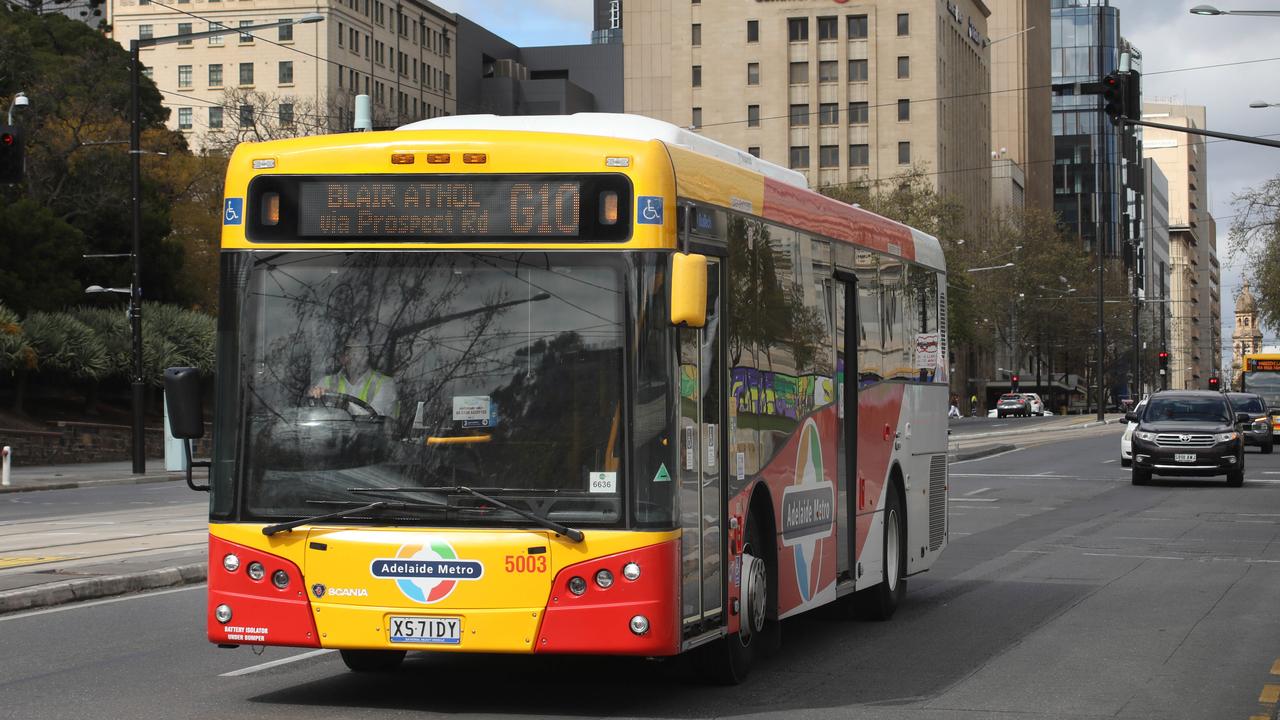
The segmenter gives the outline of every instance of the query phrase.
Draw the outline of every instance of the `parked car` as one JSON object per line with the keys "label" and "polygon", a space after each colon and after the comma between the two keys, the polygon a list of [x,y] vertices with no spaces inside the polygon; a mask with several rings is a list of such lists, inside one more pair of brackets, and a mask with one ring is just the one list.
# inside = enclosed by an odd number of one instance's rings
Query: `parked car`
{"label": "parked car", "polygon": [[1227,397],[1235,411],[1247,413],[1253,416],[1252,421],[1241,425],[1238,430],[1243,434],[1246,446],[1254,445],[1259,447],[1261,452],[1265,454],[1272,454],[1274,442],[1268,406],[1264,398],[1258,394],[1243,392],[1228,392]]}
{"label": "parked car", "polygon": [[1025,416],[1029,414],[1029,410],[1030,404],[1026,397],[1021,394],[1013,393],[1008,393],[1001,396],[996,405],[997,417],[1002,418],[1009,416]]}
{"label": "parked car", "polygon": [[[1139,424],[1135,421],[1129,421],[1121,439],[1121,455],[1120,462],[1122,467],[1130,467],[1132,460],[1132,434]],[[1147,402],[1147,398],[1143,398],[1138,404],[1133,412],[1139,416],[1145,408]]]}
{"label": "parked car", "polygon": [[1031,415],[1038,416],[1043,416],[1045,408],[1043,401],[1037,393],[1022,393],[1023,396],[1027,398],[1029,405],[1029,411]]}
{"label": "parked car", "polygon": [[1214,391],[1164,391],[1152,395],[1142,413],[1132,412],[1126,414],[1126,420],[1138,424],[1132,435],[1132,484],[1145,485],[1154,475],[1177,476],[1210,476],[1225,475],[1229,486],[1239,487],[1243,484],[1244,474],[1243,438],[1237,428],[1240,423],[1252,422],[1253,416],[1247,413],[1236,413],[1224,393]]}

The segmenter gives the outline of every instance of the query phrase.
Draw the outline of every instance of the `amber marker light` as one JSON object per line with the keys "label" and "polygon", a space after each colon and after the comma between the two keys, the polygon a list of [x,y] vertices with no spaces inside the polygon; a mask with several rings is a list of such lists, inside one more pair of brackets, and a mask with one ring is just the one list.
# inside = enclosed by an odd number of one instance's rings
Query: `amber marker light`
{"label": "amber marker light", "polygon": [[450,153],[428,153],[426,157],[429,164],[448,164],[450,161]]}
{"label": "amber marker light", "polygon": [[487,162],[487,153],[463,153],[463,162],[466,164],[483,164]]}
{"label": "amber marker light", "polygon": [[278,226],[280,219],[280,197],[278,193],[274,192],[267,192],[262,195],[262,224],[268,226]]}
{"label": "amber marker light", "polygon": [[414,164],[415,160],[415,156],[411,153],[393,153],[391,156],[391,163],[395,165],[407,165]]}
{"label": "amber marker light", "polygon": [[618,214],[619,210],[618,203],[619,198],[617,192],[613,191],[601,192],[600,203],[600,222],[604,225],[615,225],[618,221]]}

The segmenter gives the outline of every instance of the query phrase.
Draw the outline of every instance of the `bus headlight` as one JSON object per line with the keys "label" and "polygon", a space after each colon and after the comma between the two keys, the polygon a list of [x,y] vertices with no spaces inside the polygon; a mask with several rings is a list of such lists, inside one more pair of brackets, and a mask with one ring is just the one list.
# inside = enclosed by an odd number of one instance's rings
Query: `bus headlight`
{"label": "bus headlight", "polygon": [[276,570],[272,576],[272,584],[279,589],[284,589],[289,585],[290,579],[288,573],[283,570]]}
{"label": "bus headlight", "polygon": [[238,556],[233,553],[229,553],[224,556],[223,563],[224,569],[229,572],[234,572],[239,569],[241,562]]}
{"label": "bus headlight", "polygon": [[568,582],[568,588],[573,595],[580,596],[586,592],[587,584],[585,580],[579,576],[572,576]]}
{"label": "bus headlight", "polygon": [[220,623],[224,624],[230,621],[232,617],[232,610],[227,604],[220,604],[215,609],[215,619]]}
{"label": "bus headlight", "polygon": [[265,568],[260,562],[254,561],[249,563],[246,569],[247,574],[253,581],[261,581],[265,576]]}
{"label": "bus headlight", "polygon": [[614,578],[611,572],[606,569],[599,569],[595,575],[595,583],[602,589],[607,589],[613,585]]}
{"label": "bus headlight", "polygon": [[622,568],[622,573],[625,578],[630,581],[635,581],[641,576],[641,568],[636,562],[629,562]]}

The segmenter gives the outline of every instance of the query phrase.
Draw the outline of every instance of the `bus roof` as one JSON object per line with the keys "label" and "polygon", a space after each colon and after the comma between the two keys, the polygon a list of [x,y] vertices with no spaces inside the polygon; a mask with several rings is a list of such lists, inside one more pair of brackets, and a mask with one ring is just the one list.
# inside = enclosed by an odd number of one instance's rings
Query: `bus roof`
{"label": "bus roof", "polygon": [[804,188],[808,185],[803,174],[763,160],[741,150],[670,123],[638,115],[615,113],[576,113],[569,115],[522,116],[502,116],[487,114],[445,116],[402,125],[399,130],[438,130],[521,131],[571,134],[645,141],[657,140],[669,145],[684,147],[699,153],[732,163],[790,185]]}
{"label": "bus roof", "polygon": [[[864,246],[941,270],[945,268],[945,256],[937,239],[916,229],[810,190],[803,174],[760,159],[738,149],[667,122],[636,115],[612,113],[577,113],[570,115],[522,116],[501,116],[489,114],[445,116],[406,124],[399,130],[453,130],[551,133],[642,141],[658,141],[669,146],[673,161],[679,166],[681,157],[690,158],[689,152],[765,178],[765,188],[761,190],[761,202],[748,204],[752,211],[794,227],[855,241]],[[737,182],[706,163],[695,163],[689,171],[713,178],[710,182],[723,191],[753,185],[751,181],[739,177]],[[728,199],[720,198],[718,204],[727,206],[740,199],[734,196]]]}

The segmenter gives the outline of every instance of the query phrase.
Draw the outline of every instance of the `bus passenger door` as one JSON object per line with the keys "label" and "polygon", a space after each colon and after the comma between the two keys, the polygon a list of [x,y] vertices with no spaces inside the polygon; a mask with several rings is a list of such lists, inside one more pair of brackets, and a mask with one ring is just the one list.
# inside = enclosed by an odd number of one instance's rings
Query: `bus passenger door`
{"label": "bus passenger door", "polygon": [[707,321],[703,328],[679,328],[680,398],[680,428],[677,478],[680,484],[680,512],[682,531],[682,616],[686,627],[720,614],[723,604],[722,528],[723,456],[722,441],[725,408],[722,369],[722,351],[720,285],[721,262],[708,257],[708,280]]}
{"label": "bus passenger door", "polygon": [[836,401],[838,405],[839,435],[837,458],[837,482],[838,494],[836,522],[838,535],[837,574],[840,581],[855,580],[856,536],[854,525],[858,495],[856,449],[858,410],[858,333],[856,276],[837,273],[833,292],[837,386]]}

